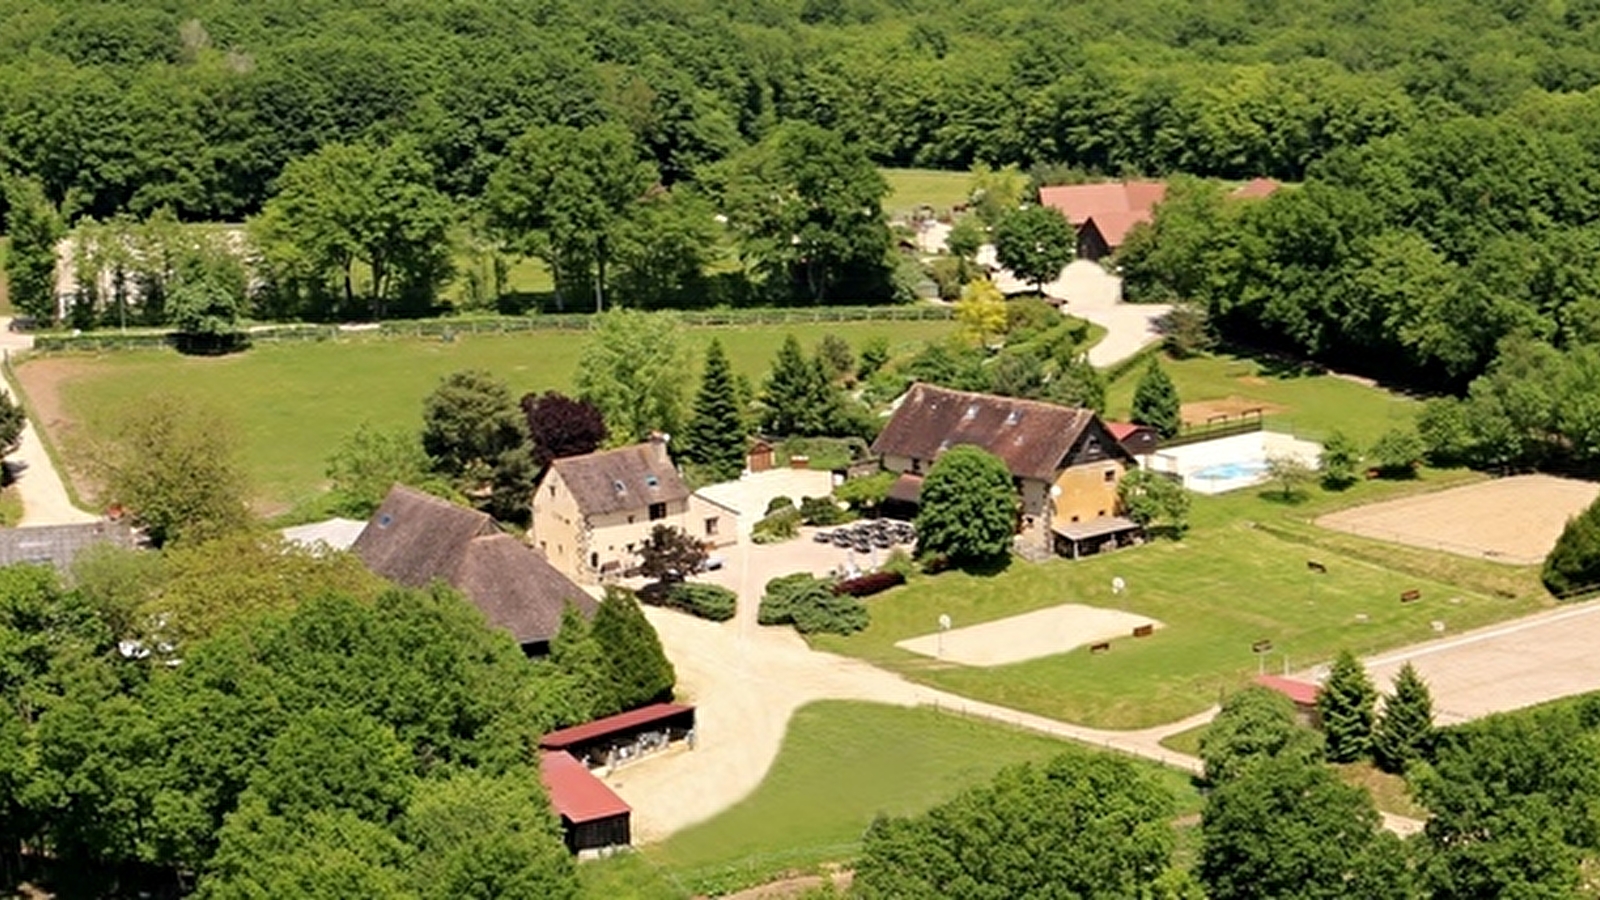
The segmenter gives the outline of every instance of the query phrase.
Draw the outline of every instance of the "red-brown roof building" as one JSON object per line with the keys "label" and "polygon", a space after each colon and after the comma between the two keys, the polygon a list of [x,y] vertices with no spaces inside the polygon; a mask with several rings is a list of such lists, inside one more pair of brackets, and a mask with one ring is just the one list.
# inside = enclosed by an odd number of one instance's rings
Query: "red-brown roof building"
{"label": "red-brown roof building", "polygon": [[1131,454],[1137,457],[1149,455],[1158,449],[1160,441],[1159,432],[1151,426],[1133,423],[1117,422],[1106,422],[1106,427],[1117,441]]}
{"label": "red-brown roof building", "polygon": [[1155,207],[1165,198],[1167,186],[1164,182],[1133,181],[1041,187],[1040,204],[1059,210],[1078,231],[1078,254],[1085,259],[1098,259],[1116,250],[1136,225],[1152,221]]}
{"label": "red-brown roof building", "polygon": [[583,764],[563,750],[541,753],[540,766],[541,780],[554,810],[560,818],[567,848],[575,854],[631,844],[631,808]]}
{"label": "red-brown roof building", "polygon": [[1295,706],[1299,718],[1305,725],[1314,726],[1318,723],[1317,701],[1321,688],[1316,684],[1282,676],[1262,675],[1255,678],[1255,683],[1286,696]]}

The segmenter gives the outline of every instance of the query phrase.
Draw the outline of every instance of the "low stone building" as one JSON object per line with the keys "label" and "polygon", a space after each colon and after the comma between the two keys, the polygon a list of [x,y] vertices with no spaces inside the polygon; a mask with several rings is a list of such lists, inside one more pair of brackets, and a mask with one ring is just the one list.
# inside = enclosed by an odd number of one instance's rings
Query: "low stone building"
{"label": "low stone building", "polygon": [[738,542],[737,512],[689,490],[668,455],[665,437],[658,436],[647,442],[553,461],[533,492],[531,540],[557,569],[581,583],[595,583],[605,578],[618,577],[638,563],[637,552],[657,525],[675,526],[708,547],[722,547]]}

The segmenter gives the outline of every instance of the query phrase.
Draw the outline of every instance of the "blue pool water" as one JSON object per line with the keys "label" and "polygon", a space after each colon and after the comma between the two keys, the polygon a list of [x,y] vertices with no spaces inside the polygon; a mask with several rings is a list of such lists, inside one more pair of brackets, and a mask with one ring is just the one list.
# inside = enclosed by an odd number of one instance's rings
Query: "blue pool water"
{"label": "blue pool water", "polygon": [[1192,472],[1191,477],[1208,480],[1228,480],[1258,477],[1265,474],[1268,469],[1268,464],[1264,461],[1255,460],[1212,465]]}

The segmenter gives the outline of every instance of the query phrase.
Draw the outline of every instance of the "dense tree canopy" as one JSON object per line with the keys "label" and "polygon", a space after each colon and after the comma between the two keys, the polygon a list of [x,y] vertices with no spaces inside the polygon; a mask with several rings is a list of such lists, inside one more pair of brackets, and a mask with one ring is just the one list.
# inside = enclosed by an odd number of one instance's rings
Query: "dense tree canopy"
{"label": "dense tree canopy", "polygon": [[984,563],[1004,558],[1009,552],[1016,524],[1018,498],[1009,473],[1001,460],[978,447],[963,445],[947,450],[935,461],[921,487],[919,512],[917,518],[918,554],[944,555],[957,564]]}

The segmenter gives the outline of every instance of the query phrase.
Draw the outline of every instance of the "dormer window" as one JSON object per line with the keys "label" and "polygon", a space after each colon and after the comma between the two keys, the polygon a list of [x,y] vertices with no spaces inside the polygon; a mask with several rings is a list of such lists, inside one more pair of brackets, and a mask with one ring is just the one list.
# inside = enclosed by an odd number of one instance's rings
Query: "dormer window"
{"label": "dormer window", "polygon": [[948,439],[941,441],[938,448],[938,452],[942,452],[948,449],[950,445]]}
{"label": "dormer window", "polygon": [[625,494],[626,490],[624,483],[619,480],[614,480],[613,484],[615,492],[620,495]]}
{"label": "dormer window", "polygon": [[1005,425],[1016,425],[1020,420],[1020,411],[1016,410],[1012,410],[1008,414],[1005,421]]}
{"label": "dormer window", "polygon": [[650,474],[645,477],[645,482],[648,487],[653,488],[658,487],[659,483],[657,476]]}
{"label": "dormer window", "polygon": [[976,403],[968,405],[963,418],[970,421],[976,417],[978,410],[978,406]]}

